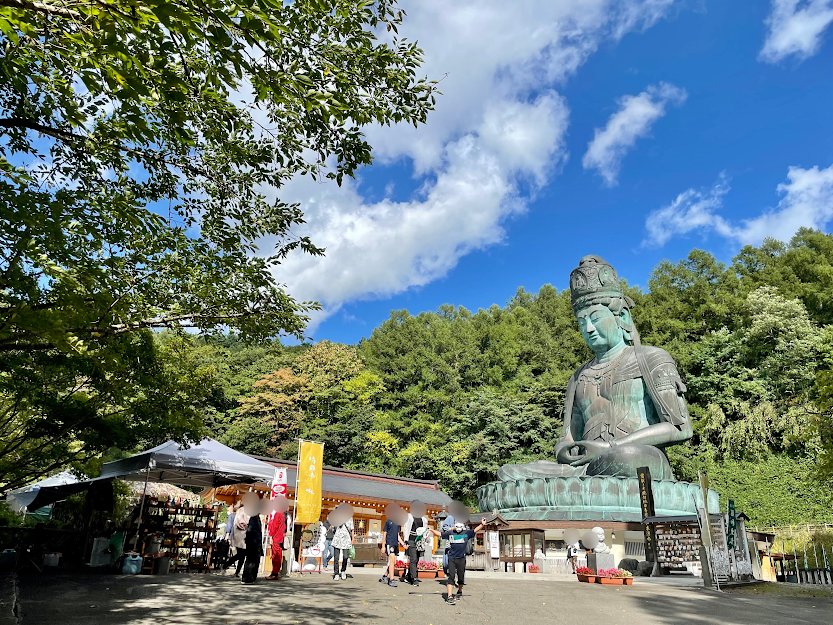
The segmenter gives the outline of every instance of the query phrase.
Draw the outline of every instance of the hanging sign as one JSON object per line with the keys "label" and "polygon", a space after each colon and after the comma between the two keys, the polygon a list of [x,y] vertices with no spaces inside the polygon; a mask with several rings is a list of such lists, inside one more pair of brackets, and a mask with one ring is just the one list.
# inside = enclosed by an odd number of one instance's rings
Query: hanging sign
{"label": "hanging sign", "polygon": [[493,558],[500,558],[499,543],[499,532],[489,532],[489,538],[490,556]]}
{"label": "hanging sign", "polygon": [[299,461],[297,469],[296,510],[296,523],[311,523],[320,521],[321,509],[323,463],[323,444],[310,441],[300,441]]}
{"label": "hanging sign", "polygon": [[713,536],[710,515],[708,509],[708,499],[709,481],[707,475],[698,472],[699,479],[701,490],[703,503],[702,514],[702,525],[701,542],[706,548],[711,548],[713,544]]}
{"label": "hanging sign", "polygon": [[277,467],[275,471],[271,489],[271,500],[279,496],[287,497],[287,471],[286,467]]}
{"label": "hanging sign", "polygon": [[734,501],[730,499],[728,503],[727,549],[731,550],[735,549],[736,545],[736,523],[737,525],[735,507]]}
{"label": "hanging sign", "polygon": [[[655,516],[655,509],[652,488],[650,469],[646,466],[637,468],[638,479],[640,495],[640,501],[641,511],[643,519]],[[656,562],[656,527],[654,523],[643,524],[644,531],[645,549],[645,556],[647,561]]]}

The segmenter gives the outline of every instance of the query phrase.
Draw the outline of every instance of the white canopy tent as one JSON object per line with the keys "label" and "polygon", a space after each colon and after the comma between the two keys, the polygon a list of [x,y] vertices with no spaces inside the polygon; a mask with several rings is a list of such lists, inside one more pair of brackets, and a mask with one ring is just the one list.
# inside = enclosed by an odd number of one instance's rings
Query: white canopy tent
{"label": "white canopy tent", "polygon": [[6,502],[10,509],[16,513],[21,514],[27,512],[27,502],[32,502],[41,488],[78,483],[78,478],[68,471],[64,471],[21,488],[10,491],[6,496]]}
{"label": "white canopy tent", "polygon": [[228,447],[212,439],[205,439],[198,444],[183,449],[177,442],[169,441],[132,457],[103,464],[100,477],[75,483],[42,487],[37,490],[16,495],[17,499],[31,511],[63,499],[72,494],[84,491],[96,482],[115,478],[127,481],[159,482],[185,486],[195,486],[206,488],[238,483],[271,483],[274,477],[274,467]]}

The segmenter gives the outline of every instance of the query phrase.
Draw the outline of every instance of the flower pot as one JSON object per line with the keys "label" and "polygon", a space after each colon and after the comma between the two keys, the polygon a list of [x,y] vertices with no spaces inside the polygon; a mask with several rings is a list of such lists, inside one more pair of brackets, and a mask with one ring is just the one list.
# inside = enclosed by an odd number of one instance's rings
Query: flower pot
{"label": "flower pot", "polygon": [[622,578],[623,584],[626,585],[632,585],[633,583],[633,578],[631,577],[625,577],[627,578]]}
{"label": "flower pot", "polygon": [[441,578],[439,579],[445,578],[445,572],[441,569],[440,568],[437,572],[437,578]]}
{"label": "flower pot", "polygon": [[622,578],[617,578],[599,577],[596,582],[606,585],[622,585]]}
{"label": "flower pot", "polygon": [[394,568],[395,576],[400,577],[404,574],[405,570],[404,568]]}
{"label": "flower pot", "polygon": [[435,579],[437,574],[436,570],[419,570],[417,573],[419,579]]}
{"label": "flower pot", "polygon": [[540,573],[540,570],[529,570],[528,572],[533,574],[537,574]]}
{"label": "flower pot", "polygon": [[593,576],[581,575],[577,575],[578,580],[579,582],[588,583],[594,583],[597,577]]}

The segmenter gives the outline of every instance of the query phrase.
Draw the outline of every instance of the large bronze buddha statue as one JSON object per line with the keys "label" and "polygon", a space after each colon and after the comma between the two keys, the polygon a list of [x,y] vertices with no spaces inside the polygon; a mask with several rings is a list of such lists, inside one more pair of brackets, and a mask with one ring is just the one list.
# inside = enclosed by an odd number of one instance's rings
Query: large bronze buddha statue
{"label": "large bronze buddha statue", "polygon": [[672,357],[660,348],[642,346],[631,315],[634,302],[625,295],[614,268],[598,256],[585,256],[570,277],[571,303],[583,337],[595,356],[572,375],[568,383],[563,414],[564,428],[556,448],[556,462],[544,460],[527,464],[503,466],[498,472],[498,480],[505,481],[539,478],[583,476],[636,477],[638,467],[649,466],[653,480],[673,480],[674,476],[663,449],[692,437],[692,428],[684,397],[685,388]]}

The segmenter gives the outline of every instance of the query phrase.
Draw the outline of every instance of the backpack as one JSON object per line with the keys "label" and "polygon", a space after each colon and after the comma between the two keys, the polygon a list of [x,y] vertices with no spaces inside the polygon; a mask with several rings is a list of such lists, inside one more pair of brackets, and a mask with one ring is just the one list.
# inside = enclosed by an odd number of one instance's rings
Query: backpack
{"label": "backpack", "polygon": [[474,538],[469,539],[466,544],[466,556],[470,556],[474,554],[474,543],[476,539],[476,537],[472,537]]}

